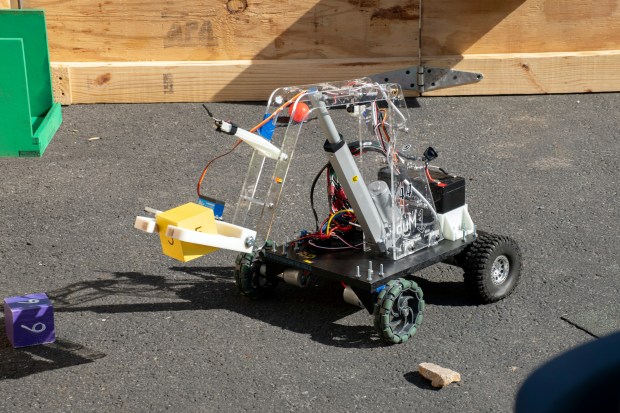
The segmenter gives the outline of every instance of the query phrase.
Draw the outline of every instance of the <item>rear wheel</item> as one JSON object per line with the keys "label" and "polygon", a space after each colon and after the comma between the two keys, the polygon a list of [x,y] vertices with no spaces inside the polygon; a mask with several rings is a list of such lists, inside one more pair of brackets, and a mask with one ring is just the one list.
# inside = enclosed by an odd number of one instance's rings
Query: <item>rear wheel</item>
{"label": "rear wheel", "polygon": [[419,327],[423,319],[424,303],[422,290],[415,282],[401,278],[399,279],[390,281],[380,293],[374,308],[374,320],[375,328],[382,339],[390,343],[398,344],[408,341],[410,337],[414,335]]}
{"label": "rear wheel", "polygon": [[491,234],[481,234],[468,248],[465,253],[463,267],[465,271],[464,276],[468,289],[484,303],[491,303],[502,299],[511,294],[518,283],[521,271],[521,253],[516,241],[508,237]]}

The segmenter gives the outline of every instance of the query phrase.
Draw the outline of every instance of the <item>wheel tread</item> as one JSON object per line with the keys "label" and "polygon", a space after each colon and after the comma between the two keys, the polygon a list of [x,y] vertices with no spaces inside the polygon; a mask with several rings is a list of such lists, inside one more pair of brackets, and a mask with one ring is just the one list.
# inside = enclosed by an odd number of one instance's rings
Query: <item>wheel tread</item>
{"label": "wheel tread", "polygon": [[259,299],[266,295],[275,287],[275,283],[269,283],[263,287],[257,285],[253,282],[252,271],[258,271],[258,266],[260,266],[260,262],[255,253],[241,253],[236,257],[234,274],[235,283],[239,292],[243,295],[253,299]]}
{"label": "wheel tread", "polygon": [[[467,249],[464,257],[465,283],[468,289],[480,299],[484,303],[490,303],[498,301],[509,295],[515,288],[519,280],[521,261],[521,253],[516,241],[509,237],[500,235],[486,233],[479,236]],[[497,250],[506,247],[513,252],[514,256],[511,260],[516,267],[511,270],[515,279],[513,283],[504,294],[498,295],[489,290],[485,284],[488,268],[491,259]]]}
{"label": "wheel tread", "polygon": [[[374,326],[381,339],[393,344],[403,343],[409,340],[418,330],[422,320],[422,312],[424,308],[423,294],[421,288],[413,281],[402,279],[389,281],[385,289],[379,293],[374,309]],[[418,311],[412,327],[407,331],[400,334],[394,332],[390,325],[390,318],[392,307],[397,301],[402,292],[408,290],[412,290],[412,296],[418,299],[417,307]]]}

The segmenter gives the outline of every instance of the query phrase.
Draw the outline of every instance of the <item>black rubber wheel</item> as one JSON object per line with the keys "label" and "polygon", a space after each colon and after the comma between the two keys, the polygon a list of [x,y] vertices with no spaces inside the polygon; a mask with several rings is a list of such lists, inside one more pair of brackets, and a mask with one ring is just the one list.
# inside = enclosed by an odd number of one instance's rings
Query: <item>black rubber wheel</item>
{"label": "black rubber wheel", "polygon": [[512,293],[516,286],[520,276],[522,259],[520,250],[516,242],[509,237],[486,233],[480,235],[465,251],[463,267],[465,283],[470,291],[483,303],[489,303],[499,301]]}
{"label": "black rubber wheel", "polygon": [[264,275],[261,266],[265,265],[252,253],[241,253],[236,257],[234,275],[236,285],[240,293],[248,297],[255,299],[261,298],[269,294],[277,286],[277,279],[273,279]]}
{"label": "black rubber wheel", "polygon": [[410,337],[414,335],[422,322],[425,303],[424,303],[422,290],[415,282],[401,278],[389,282],[384,289],[380,292],[374,307],[374,322],[375,328],[382,339],[390,343],[396,344],[408,341]]}

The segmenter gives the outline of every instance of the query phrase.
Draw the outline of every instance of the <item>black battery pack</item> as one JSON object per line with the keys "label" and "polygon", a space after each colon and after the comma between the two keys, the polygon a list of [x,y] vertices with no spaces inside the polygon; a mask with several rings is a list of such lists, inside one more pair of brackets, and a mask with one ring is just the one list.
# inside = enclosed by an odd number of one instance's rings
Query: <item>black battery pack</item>
{"label": "black battery pack", "polygon": [[462,206],[465,204],[465,180],[463,177],[448,175],[440,171],[433,170],[429,170],[431,177],[436,182],[429,182],[430,187],[437,213],[443,214]]}
{"label": "black battery pack", "polygon": [[[429,170],[431,177],[435,182],[429,182],[429,185],[437,213],[443,214],[464,205],[465,203],[465,178],[446,174],[438,170]],[[419,191],[425,192],[425,188],[426,180],[421,177],[408,176],[410,181]],[[383,167],[378,173],[378,179],[384,181],[390,185],[390,171],[388,167]]]}

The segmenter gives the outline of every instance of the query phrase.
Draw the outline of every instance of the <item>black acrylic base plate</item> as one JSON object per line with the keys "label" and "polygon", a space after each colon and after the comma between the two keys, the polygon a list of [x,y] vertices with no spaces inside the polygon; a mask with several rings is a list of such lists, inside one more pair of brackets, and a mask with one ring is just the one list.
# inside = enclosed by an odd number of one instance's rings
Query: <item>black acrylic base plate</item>
{"label": "black acrylic base plate", "polygon": [[[283,266],[312,271],[315,275],[345,282],[349,285],[365,291],[372,291],[394,278],[413,273],[434,264],[445,260],[459,253],[476,238],[473,234],[462,240],[455,241],[443,240],[433,247],[429,247],[398,260],[394,260],[388,257],[371,252],[365,252],[356,250],[326,253],[320,253],[313,250],[303,250],[295,252],[291,246],[284,252],[281,246],[275,250],[265,253],[265,259]],[[369,270],[370,262],[372,262],[372,272],[369,278]],[[379,274],[381,265],[383,263],[383,274]],[[356,272],[359,265],[359,278]]]}

